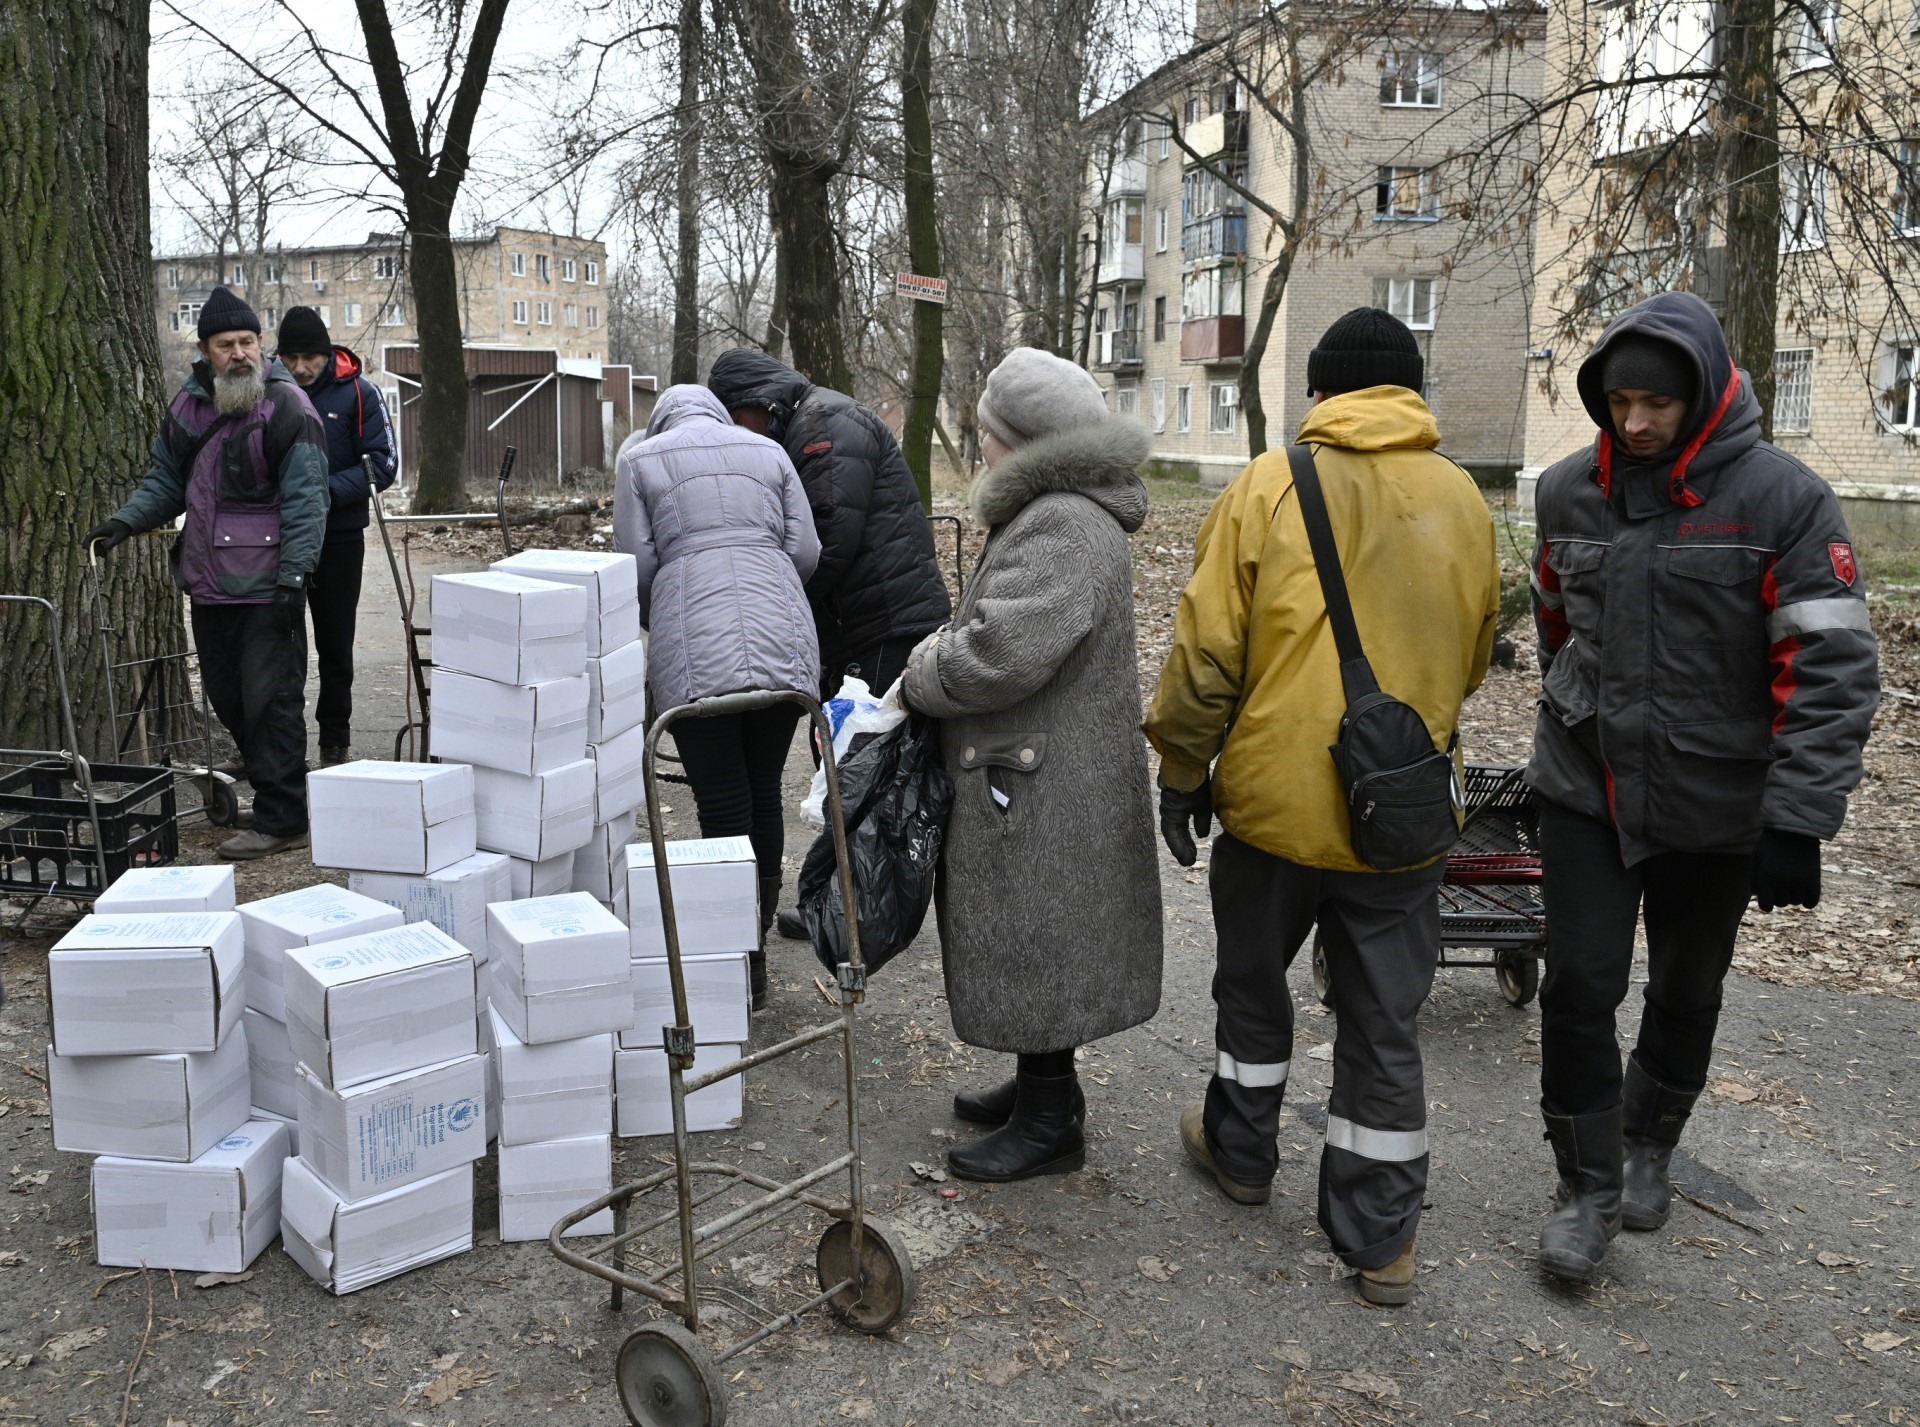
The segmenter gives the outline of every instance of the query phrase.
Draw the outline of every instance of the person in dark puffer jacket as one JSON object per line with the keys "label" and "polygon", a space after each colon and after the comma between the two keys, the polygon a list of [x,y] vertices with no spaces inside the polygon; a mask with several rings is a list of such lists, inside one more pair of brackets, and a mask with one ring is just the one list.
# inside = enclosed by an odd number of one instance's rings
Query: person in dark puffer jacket
{"label": "person in dark puffer jacket", "polygon": [[[352,658],[372,489],[387,490],[395,481],[397,462],[391,425],[379,390],[362,375],[362,362],[351,350],[334,344],[319,313],[309,306],[290,307],[279,325],[277,357],[303,389],[320,418],[327,440],[331,503],[320,557],[309,583],[309,607],[320,683],[315,708],[322,765],[345,763],[350,753]],[[374,485],[370,488],[363,458],[372,457]]]}
{"label": "person in dark puffer jacket", "polygon": [[[820,561],[805,587],[820,643],[823,700],[832,696],[847,676],[862,678],[878,697],[901,676],[913,646],[949,618],[952,604],[935,559],[932,531],[906,461],[891,431],[872,410],[842,393],[814,385],[807,377],[761,351],[739,347],[718,356],[707,383],[738,424],[783,445],[804,485],[821,545]],[[795,911],[781,910],[775,925],[782,936],[803,940],[807,933]]]}

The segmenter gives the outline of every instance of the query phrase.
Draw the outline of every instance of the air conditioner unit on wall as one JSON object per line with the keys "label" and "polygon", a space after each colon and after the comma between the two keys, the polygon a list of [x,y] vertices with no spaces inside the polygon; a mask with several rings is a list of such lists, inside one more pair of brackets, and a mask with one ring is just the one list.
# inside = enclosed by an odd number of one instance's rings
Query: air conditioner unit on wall
{"label": "air conditioner unit on wall", "polygon": [[1231,408],[1238,406],[1238,386],[1226,386],[1221,393],[1220,399],[1222,407]]}
{"label": "air conditioner unit on wall", "polygon": [[312,283],[313,290],[318,293],[325,293],[327,286],[326,280],[317,280]]}

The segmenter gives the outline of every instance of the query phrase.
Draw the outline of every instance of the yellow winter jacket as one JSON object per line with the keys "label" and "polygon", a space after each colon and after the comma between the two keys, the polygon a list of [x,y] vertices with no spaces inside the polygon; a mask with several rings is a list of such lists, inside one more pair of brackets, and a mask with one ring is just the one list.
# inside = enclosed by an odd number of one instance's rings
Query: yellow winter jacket
{"label": "yellow winter jacket", "polygon": [[[1306,866],[1343,871],[1368,871],[1352,852],[1344,797],[1330,753],[1345,707],[1336,648],[1283,448],[1257,458],[1220,495],[1196,538],[1194,575],[1179,601],[1175,638],[1143,729],[1162,756],[1161,783],[1180,790],[1196,788],[1213,768],[1213,807],[1224,829],[1256,848]],[[1383,690],[1420,711],[1439,748],[1454,734],[1461,702],[1484,678],[1494,638],[1500,595],[1493,522],[1484,500],[1465,472],[1433,451],[1440,439],[1433,416],[1418,394],[1401,387],[1377,387],[1328,398],[1309,411],[1297,439],[1312,445],[1363,648]]]}

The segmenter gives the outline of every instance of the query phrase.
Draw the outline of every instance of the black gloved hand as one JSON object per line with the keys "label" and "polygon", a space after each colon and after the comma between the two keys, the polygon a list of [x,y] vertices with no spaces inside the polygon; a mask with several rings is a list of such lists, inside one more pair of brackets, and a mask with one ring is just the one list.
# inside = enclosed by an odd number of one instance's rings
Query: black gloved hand
{"label": "black gloved hand", "polygon": [[1770,912],[1778,906],[1798,905],[1811,908],[1817,905],[1820,895],[1821,853],[1819,840],[1811,836],[1774,829],[1763,829],[1752,853],[1750,873],[1751,886],[1757,905],[1762,912]]}
{"label": "black gloved hand", "polygon": [[1196,838],[1204,838],[1210,833],[1212,817],[1210,777],[1190,792],[1161,787],[1159,820],[1163,839],[1175,860],[1183,867],[1192,867],[1197,859]]}
{"label": "black gloved hand", "polygon": [[276,586],[272,605],[280,616],[284,629],[290,633],[301,631],[304,626],[306,603],[306,593],[304,587],[281,584]]}
{"label": "black gloved hand", "polygon": [[83,538],[83,546],[92,554],[105,555],[130,538],[133,533],[130,526],[120,520],[111,518],[90,529]]}

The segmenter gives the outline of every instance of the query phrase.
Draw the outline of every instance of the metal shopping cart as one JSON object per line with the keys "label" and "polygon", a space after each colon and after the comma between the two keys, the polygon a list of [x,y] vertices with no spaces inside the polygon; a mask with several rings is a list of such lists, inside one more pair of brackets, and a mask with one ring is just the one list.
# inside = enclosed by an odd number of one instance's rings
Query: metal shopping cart
{"label": "metal shopping cart", "polygon": [[[647,808],[675,1018],[661,1033],[669,1069],[673,1140],[671,1164],[567,1214],[550,1231],[548,1247],[563,1263],[611,1283],[611,1305],[617,1312],[629,1290],[661,1304],[680,1320],[655,1320],[630,1333],[619,1351],[615,1380],[627,1418],[638,1427],[722,1427],[728,1393],[719,1366],[823,1306],[859,1332],[882,1333],[905,1316],[914,1298],[914,1268],[900,1238],[866,1215],[862,1176],[856,1016],[865,986],[838,778],[826,719],[818,703],[792,692],[753,692],[704,699],[663,712],[650,726],[644,757]],[[690,1075],[695,1051],[660,807],[659,742],[680,719],[742,713],[784,702],[797,704],[809,711],[823,753],[830,819],[848,930],[849,960],[838,967],[838,1018],[725,1064]],[[726,1163],[695,1159],[687,1133],[686,1098],[705,1087],[825,1042],[838,1042],[843,1052],[846,1151],[784,1183]],[[780,1284],[777,1275],[746,1276],[745,1287],[783,1296],[772,1304],[730,1285],[715,1257],[802,1207],[818,1211],[832,1220],[814,1249],[816,1291]],[[609,1208],[614,1212],[613,1234],[590,1249],[561,1237],[568,1229]],[[730,1342],[710,1348],[705,1339],[735,1320],[744,1327]],[[817,1188],[845,1174],[846,1198],[825,1198]],[[647,1200],[657,1193],[672,1205],[650,1212]],[[697,1224],[696,1210],[714,1215]]]}

